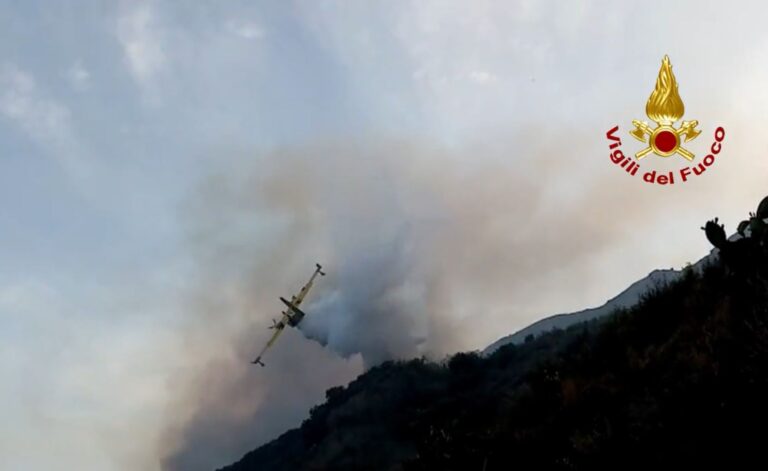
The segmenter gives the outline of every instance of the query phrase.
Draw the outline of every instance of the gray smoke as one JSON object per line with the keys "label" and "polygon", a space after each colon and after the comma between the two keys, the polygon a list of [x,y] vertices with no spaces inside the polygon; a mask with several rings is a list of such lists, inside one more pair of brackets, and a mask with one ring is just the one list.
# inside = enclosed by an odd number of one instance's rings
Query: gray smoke
{"label": "gray smoke", "polygon": [[[517,310],[567,281],[570,292],[589,286],[590,265],[597,255],[628,235],[664,205],[666,194],[648,191],[645,202],[627,213],[621,194],[627,181],[604,161],[605,177],[593,176],[591,187],[568,188],[574,168],[560,165],[559,150],[534,149],[525,161],[536,161],[533,167],[512,156],[513,146],[449,150],[409,143],[378,142],[316,145],[227,160],[218,174],[206,180],[184,211],[189,229],[189,245],[200,274],[189,302],[189,321],[185,328],[189,364],[178,372],[173,387],[180,389],[179,402],[169,413],[163,468],[175,470],[211,469],[228,463],[301,422],[312,405],[322,402],[325,389],[347,382],[371,366],[388,359],[426,356],[438,359],[451,352],[481,347],[510,330],[498,327],[499,320],[531,313]],[[280,310],[278,296],[294,294],[308,278],[316,261],[323,264],[329,275],[318,280],[305,305],[308,314],[299,331],[289,328],[265,358],[265,369],[248,364],[271,332],[265,329]],[[578,265],[583,277],[562,278]]]}

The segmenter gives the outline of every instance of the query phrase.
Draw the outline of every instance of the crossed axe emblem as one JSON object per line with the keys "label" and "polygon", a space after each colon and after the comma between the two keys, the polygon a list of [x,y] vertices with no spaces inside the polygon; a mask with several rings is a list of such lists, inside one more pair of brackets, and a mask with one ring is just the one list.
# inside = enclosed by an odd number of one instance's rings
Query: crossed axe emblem
{"label": "crossed axe emblem", "polygon": [[[685,136],[684,142],[688,142],[696,138],[702,132],[695,129],[698,124],[698,120],[683,121],[679,129],[675,129],[672,125],[658,125],[655,129],[651,129],[646,121],[633,120],[632,123],[636,128],[630,132],[631,135],[642,142],[649,143],[648,147],[638,152],[635,156],[639,160],[648,154],[653,151],[662,156],[668,156],[677,153],[689,161],[694,160],[694,154],[684,148],[680,144],[681,140],[681,136]],[[661,133],[673,133],[676,140],[674,147],[667,151],[660,151],[657,146],[656,139]]]}

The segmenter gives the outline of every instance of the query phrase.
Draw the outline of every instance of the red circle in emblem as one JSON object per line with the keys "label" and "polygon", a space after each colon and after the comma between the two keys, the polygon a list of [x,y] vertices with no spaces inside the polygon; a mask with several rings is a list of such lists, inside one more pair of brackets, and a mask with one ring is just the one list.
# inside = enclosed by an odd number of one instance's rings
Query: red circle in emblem
{"label": "red circle in emblem", "polygon": [[654,141],[656,148],[660,151],[665,153],[670,152],[676,147],[677,143],[677,138],[676,134],[670,131],[665,130],[658,133],[655,137]]}

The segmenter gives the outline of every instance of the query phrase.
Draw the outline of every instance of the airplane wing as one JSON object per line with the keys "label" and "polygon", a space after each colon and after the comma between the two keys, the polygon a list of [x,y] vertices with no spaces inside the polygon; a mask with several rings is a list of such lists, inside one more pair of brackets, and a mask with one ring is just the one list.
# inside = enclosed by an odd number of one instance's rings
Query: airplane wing
{"label": "airplane wing", "polygon": [[321,265],[316,264],[316,269],[315,271],[307,283],[301,288],[300,292],[292,297],[290,302],[293,306],[288,305],[291,308],[295,308],[301,305],[301,304],[313,285],[314,281],[318,274],[322,276],[326,276],[322,269]]}
{"label": "airplane wing", "polygon": [[262,367],[266,365],[260,360],[267,350],[273,345],[284,329],[285,324],[277,324],[275,331],[271,337],[256,358],[252,363],[261,365]]}

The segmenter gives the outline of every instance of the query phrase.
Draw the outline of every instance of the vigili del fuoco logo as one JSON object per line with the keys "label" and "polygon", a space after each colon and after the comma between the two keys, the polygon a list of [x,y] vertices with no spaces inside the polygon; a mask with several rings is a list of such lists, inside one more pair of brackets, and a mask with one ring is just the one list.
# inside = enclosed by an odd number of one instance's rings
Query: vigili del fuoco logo
{"label": "vigili del fuoco logo", "polygon": [[[669,57],[665,55],[657,78],[655,87],[646,104],[646,115],[656,126],[651,125],[647,121],[633,120],[634,129],[628,133],[646,146],[634,154],[634,159],[625,155],[621,148],[622,143],[618,124],[606,133],[609,144],[611,162],[622,168],[630,176],[642,175],[643,182],[663,185],[687,182],[696,176],[700,176],[715,163],[725,136],[725,129],[719,125],[714,132],[714,139],[705,158],[697,160],[696,155],[684,146],[698,137],[702,133],[697,128],[699,120],[683,120],[678,128],[674,125],[684,116],[685,107],[678,91],[678,87]],[[684,166],[676,171],[662,171],[653,169],[650,154],[663,158],[681,158]],[[650,168],[639,174],[641,162]]]}

